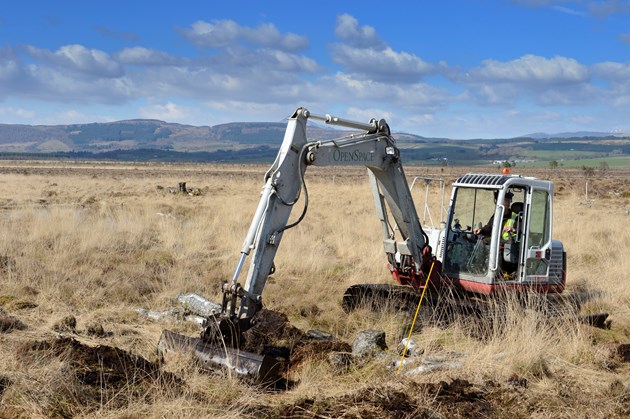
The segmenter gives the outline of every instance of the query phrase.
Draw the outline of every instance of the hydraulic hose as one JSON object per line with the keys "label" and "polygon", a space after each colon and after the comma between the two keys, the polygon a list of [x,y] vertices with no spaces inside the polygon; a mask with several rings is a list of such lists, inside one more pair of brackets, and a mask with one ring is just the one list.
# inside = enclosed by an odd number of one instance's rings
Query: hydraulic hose
{"label": "hydraulic hose", "polygon": [[[308,149],[310,147],[318,143],[316,142],[312,142],[306,144],[301,148],[299,156],[298,164],[298,171],[301,185],[304,190],[304,206],[301,214],[298,219],[294,222],[283,227],[279,229],[276,233],[277,234],[294,227],[298,225],[304,218],[307,212],[308,208],[308,190],[305,182],[304,173],[302,169],[302,165],[304,164],[304,159],[305,153]],[[299,200],[301,188],[292,203],[287,203],[282,200],[279,195],[277,195],[280,202],[288,206],[292,206]]]}

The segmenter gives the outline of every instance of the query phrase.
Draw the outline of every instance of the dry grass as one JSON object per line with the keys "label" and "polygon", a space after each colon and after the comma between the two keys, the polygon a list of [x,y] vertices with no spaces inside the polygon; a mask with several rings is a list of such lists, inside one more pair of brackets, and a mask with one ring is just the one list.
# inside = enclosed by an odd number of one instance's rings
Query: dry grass
{"label": "dry grass", "polygon": [[[393,311],[343,313],[339,302],[348,285],[389,281],[368,182],[363,170],[314,170],[307,175],[310,195],[309,213],[302,224],[286,232],[276,261],[277,271],[269,281],[263,298],[267,307],[286,313],[297,328],[325,330],[351,343],[357,331],[372,328],[386,330],[390,350],[385,359],[353,367],[341,375],[325,361],[306,362],[299,371],[299,383],[289,391],[277,394],[250,387],[225,373],[201,374],[187,359],[171,359],[161,368],[181,380],[169,386],[156,379],[121,386],[115,398],[107,387],[100,390],[98,399],[85,400],[85,386],[72,374],[71,361],[61,356],[19,357],[25,346],[67,335],[89,345],[111,345],[155,362],[155,346],[163,327],[194,334],[194,326],[149,320],[136,312],[137,307],[159,310],[175,307],[177,293],[196,292],[218,302],[220,281],[231,278],[245,234],[258,201],[264,166],[140,165],[3,162],[0,166],[0,310],[26,324],[28,328],[0,334],[0,416],[199,417],[247,417],[296,415],[349,416],[381,415],[380,406],[362,403],[359,394],[374,392],[374,400],[405,394],[399,417],[450,411],[430,384],[461,378],[483,387],[479,390],[495,415],[552,417],[581,415],[598,417],[628,414],[630,367],[611,356],[617,344],[630,342],[630,291],[625,282],[630,265],[629,188],[627,173],[609,171],[609,177],[592,179],[589,194],[592,202],[584,203],[583,182],[579,172],[551,172],[557,191],[554,218],[554,237],[563,241],[568,254],[568,287],[590,292],[586,310],[611,312],[612,330],[598,330],[579,324],[574,317],[545,322],[539,311],[512,305],[504,325],[482,340],[471,337],[466,319],[444,328],[426,328],[412,336],[424,354],[456,354],[462,366],[413,376],[398,376],[386,365],[397,360],[396,345],[408,333],[409,315]],[[407,174],[446,178],[449,183],[466,170],[407,168]],[[181,181],[202,190],[202,196],[175,195],[166,190]],[[506,380],[514,376],[527,379],[527,388],[506,387]],[[76,317],[76,329],[60,330],[60,321],[68,316]],[[102,337],[88,334],[89,325],[101,324],[106,332]],[[424,202],[423,188],[414,193],[418,205]],[[433,219],[439,221],[439,208],[432,207]],[[532,172],[534,176],[545,177],[550,173]]]}

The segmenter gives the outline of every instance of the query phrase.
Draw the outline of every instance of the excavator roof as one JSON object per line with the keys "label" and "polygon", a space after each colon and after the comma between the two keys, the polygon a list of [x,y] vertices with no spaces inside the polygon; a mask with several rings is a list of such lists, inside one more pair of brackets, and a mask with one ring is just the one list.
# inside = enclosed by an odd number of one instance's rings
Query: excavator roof
{"label": "excavator roof", "polygon": [[457,179],[456,184],[474,186],[499,186],[505,184],[507,180],[513,176],[501,174],[466,174]]}
{"label": "excavator roof", "polygon": [[478,174],[470,173],[462,176],[456,180],[453,186],[476,187],[494,189],[502,189],[506,184],[510,184],[514,183],[509,180],[518,180],[519,183],[529,184],[548,183],[547,181],[540,181],[539,179],[532,177],[525,177],[518,175],[494,174]]}

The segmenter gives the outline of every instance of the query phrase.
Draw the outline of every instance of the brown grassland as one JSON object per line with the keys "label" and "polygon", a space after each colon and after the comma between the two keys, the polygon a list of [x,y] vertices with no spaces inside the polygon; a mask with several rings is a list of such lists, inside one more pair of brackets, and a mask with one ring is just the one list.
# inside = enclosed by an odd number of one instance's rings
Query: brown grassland
{"label": "brown grassland", "polygon": [[[585,202],[583,172],[569,169],[513,171],[555,181],[554,238],[562,240],[568,255],[568,290],[586,290],[591,296],[584,310],[610,312],[611,329],[598,329],[570,319],[543,321],[535,311],[512,318],[510,326],[481,339],[465,332],[465,320],[440,328],[426,327],[412,336],[425,355],[457,355],[458,366],[411,375],[407,366],[400,375],[387,366],[398,359],[397,345],[407,333],[410,315],[392,311],[374,312],[361,309],[346,315],[339,305],[345,288],[356,283],[390,283],[368,181],[363,169],[314,169],[305,176],[311,197],[307,216],[299,226],[286,232],[276,262],[277,272],[270,279],[263,296],[266,307],[286,314],[294,327],[327,331],[350,344],[361,329],[383,329],[390,349],[381,357],[338,371],[320,356],[304,362],[293,371],[294,386],[283,392],[248,385],[226,371],[202,372],[186,356],[157,360],[156,344],[163,328],[195,336],[198,327],[190,323],[153,320],[136,311],[176,309],[178,293],[194,292],[219,302],[219,283],[231,277],[260,192],[265,167],[250,165],[184,165],[0,161],[0,417],[539,417],[621,417],[630,415],[630,288],[626,282],[630,264],[630,171],[614,170],[594,174],[589,183],[589,202]],[[407,176],[443,177],[449,184],[469,168],[406,167]],[[168,188],[182,181],[202,192],[199,196],[168,193]],[[424,204],[424,192],[414,192],[417,206]]]}

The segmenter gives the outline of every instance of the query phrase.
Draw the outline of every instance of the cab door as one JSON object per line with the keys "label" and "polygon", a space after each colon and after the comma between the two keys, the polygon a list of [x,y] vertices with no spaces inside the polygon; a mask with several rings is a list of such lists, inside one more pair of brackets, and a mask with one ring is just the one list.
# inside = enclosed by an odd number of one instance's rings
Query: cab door
{"label": "cab door", "polygon": [[547,283],[549,276],[549,261],[551,254],[552,230],[552,193],[551,186],[545,185],[539,185],[531,188],[527,199],[526,214],[524,225],[525,232],[523,245],[521,255],[521,261],[524,261],[524,268],[521,272],[521,278],[522,282],[531,284],[542,283]]}

